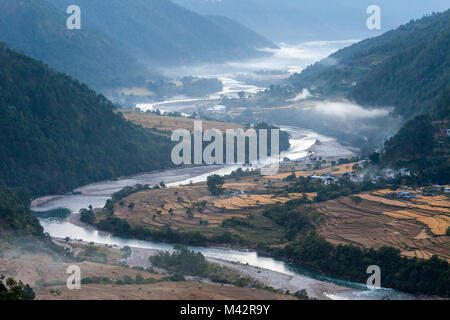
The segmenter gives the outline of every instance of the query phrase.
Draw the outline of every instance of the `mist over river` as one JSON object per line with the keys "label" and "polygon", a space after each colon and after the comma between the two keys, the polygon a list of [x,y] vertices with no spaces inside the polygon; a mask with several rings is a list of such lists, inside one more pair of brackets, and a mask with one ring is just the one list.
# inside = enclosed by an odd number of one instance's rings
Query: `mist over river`
{"label": "mist over river", "polygon": [[223,90],[205,97],[187,97],[183,96],[173,97],[166,100],[151,103],[145,102],[136,104],[137,107],[143,111],[159,109],[164,112],[184,112],[191,114],[197,104],[201,102],[218,100],[222,97],[237,98],[239,91],[248,94],[255,94],[266,89],[269,85],[284,81],[292,74],[300,72],[308,66],[326,57],[336,51],[357,42],[357,40],[344,40],[340,41],[317,41],[294,44],[279,43],[279,49],[259,49],[269,54],[267,56],[260,58],[221,64],[203,64],[191,66],[184,66],[171,69],[167,68],[158,71],[171,78],[175,78],[187,76],[194,76],[202,78],[218,78],[223,84]]}

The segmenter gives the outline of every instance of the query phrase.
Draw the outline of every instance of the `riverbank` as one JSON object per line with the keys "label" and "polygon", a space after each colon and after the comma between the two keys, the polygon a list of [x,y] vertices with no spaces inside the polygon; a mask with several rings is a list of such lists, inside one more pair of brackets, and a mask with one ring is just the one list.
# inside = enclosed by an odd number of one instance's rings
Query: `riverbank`
{"label": "riverbank", "polygon": [[[306,290],[309,297],[322,300],[338,299],[342,299],[344,294],[358,295],[361,291],[332,283],[318,280],[292,272],[287,269],[283,270],[276,268],[281,271],[270,270],[266,268],[236,261],[231,261],[209,256],[205,256],[206,260],[211,263],[226,267],[257,281],[280,292],[285,293],[287,292],[292,294],[301,290]],[[163,251],[171,251],[171,248],[154,249],[130,246],[131,254],[123,262],[131,268],[142,268],[146,269],[153,268],[158,272],[165,273],[164,271],[154,267],[150,262],[149,258]],[[68,240],[59,238],[54,238],[54,242],[59,245],[66,247],[72,244],[81,245],[92,245],[98,247],[106,247],[118,249],[122,249],[118,246],[73,239]]]}
{"label": "riverbank", "polygon": [[[348,288],[330,283],[314,280],[303,276],[292,274],[288,274],[237,262],[232,262],[221,259],[206,257],[207,261],[236,271],[253,279],[267,286],[284,293],[288,292],[292,294],[301,290],[306,290],[309,297],[319,299],[329,300],[329,295],[338,296],[340,293],[352,290]],[[126,259],[126,264],[132,267],[136,267],[149,268],[153,267],[149,258],[158,254],[161,250],[137,248],[133,247],[130,257]]]}

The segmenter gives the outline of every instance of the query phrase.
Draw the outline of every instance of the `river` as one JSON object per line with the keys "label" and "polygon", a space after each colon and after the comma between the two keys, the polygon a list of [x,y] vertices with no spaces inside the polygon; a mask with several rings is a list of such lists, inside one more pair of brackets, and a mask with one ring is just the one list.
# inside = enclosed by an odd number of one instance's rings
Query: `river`
{"label": "river", "polygon": [[[247,251],[215,248],[197,247],[190,248],[200,252],[207,258],[242,264],[267,270],[271,278],[267,280],[268,284],[272,284],[271,279],[277,276],[283,281],[289,281],[289,289],[307,289],[308,293],[319,288],[324,288],[318,298],[343,299],[411,299],[415,297],[390,289],[384,289],[372,290],[363,285],[339,280],[322,276],[304,269],[294,267],[276,259],[262,256],[253,251]],[[148,184],[153,185],[163,181],[169,186],[185,185],[191,182],[205,181],[208,175],[215,174],[224,175],[236,170],[239,166],[202,166],[204,167],[181,168],[141,174],[112,181],[106,181],[92,184],[75,189],[73,195],[49,196],[37,199],[32,202],[31,209],[37,212],[60,208],[68,208],[73,214],[90,205],[95,208],[102,208],[113,193],[117,192],[126,186],[133,186],[137,184]],[[69,219],[63,221],[51,219],[40,219],[41,224],[46,232],[53,237],[60,238],[82,239],[83,241],[101,244],[115,245],[119,247],[129,246],[137,248],[172,251],[173,244],[127,239],[113,236],[107,233],[85,228],[71,223]],[[318,138],[322,141],[330,141],[334,139],[320,135],[311,131],[293,127],[281,128],[291,133],[291,150],[284,152],[282,156],[298,159],[306,156],[307,150]],[[286,280],[282,280],[284,275]]]}

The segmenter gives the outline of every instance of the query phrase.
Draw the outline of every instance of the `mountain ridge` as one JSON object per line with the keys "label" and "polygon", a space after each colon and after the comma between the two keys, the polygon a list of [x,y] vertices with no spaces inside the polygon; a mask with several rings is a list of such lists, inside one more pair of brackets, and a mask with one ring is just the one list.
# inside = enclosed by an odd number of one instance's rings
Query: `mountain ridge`
{"label": "mountain ridge", "polygon": [[[198,14],[167,0],[121,0],[111,1],[106,4],[104,0],[78,0],[78,4],[87,23],[127,49],[140,61],[153,66],[170,66],[196,63],[219,62],[249,58],[264,55],[255,47],[276,47],[273,43],[233,20],[223,17],[206,17]],[[46,0],[62,10],[73,2],[69,0]]]}
{"label": "mountain ridge", "polygon": [[450,9],[442,13],[435,14],[416,20],[380,36],[361,41],[349,47],[340,50],[321,61],[309,67],[302,72],[291,77],[291,82],[298,92],[305,88],[322,97],[347,98],[367,107],[378,107],[395,106],[395,113],[401,115],[406,119],[410,119],[419,114],[429,111],[435,103],[437,98],[450,83]]}
{"label": "mountain ridge", "polygon": [[115,177],[170,167],[170,140],[159,131],[142,128],[126,120],[115,111],[115,106],[103,96],[98,94],[80,82],[10,48],[4,44],[0,44],[0,125],[2,129],[0,133],[0,181],[4,181],[8,186],[28,193],[28,197],[67,192],[78,186]]}

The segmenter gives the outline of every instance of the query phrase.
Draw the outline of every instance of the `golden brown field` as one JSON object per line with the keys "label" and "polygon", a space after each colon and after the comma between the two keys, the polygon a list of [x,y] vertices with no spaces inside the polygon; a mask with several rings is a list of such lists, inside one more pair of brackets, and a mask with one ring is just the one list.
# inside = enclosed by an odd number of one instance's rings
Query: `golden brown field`
{"label": "golden brown field", "polygon": [[[222,196],[211,196],[207,189],[206,183],[198,183],[187,186],[142,191],[131,195],[115,204],[114,212],[117,217],[125,219],[133,225],[142,225],[149,228],[156,228],[168,226],[176,230],[201,230],[207,234],[211,232],[225,220],[233,218],[245,218],[255,212],[264,208],[264,206],[281,204],[294,199],[299,199],[303,197],[304,193],[292,193],[281,196],[274,196],[268,193],[268,186],[274,190],[287,185],[287,182],[266,180],[258,176],[250,176],[237,179],[227,179],[224,186],[225,192]],[[316,195],[314,192],[305,195],[312,200]],[[129,208],[131,203],[135,205]]]}
{"label": "golden brown field", "polygon": [[[87,299],[92,300],[295,300],[294,296],[276,293],[266,290],[253,289],[196,282],[162,282],[158,283],[139,285],[128,285],[96,284],[83,285],[80,290],[69,290],[64,286],[56,286],[48,288],[40,288],[36,291],[38,300],[83,300]],[[51,290],[59,290],[61,294],[57,295],[51,293]]]}
{"label": "golden brown field", "polygon": [[[281,204],[285,203],[291,200],[297,199],[301,199],[304,194],[300,193],[290,193],[286,196],[259,195],[239,195],[228,198],[213,201],[213,206],[217,208],[221,208],[227,210],[240,210],[248,208],[253,208],[270,205]],[[306,196],[311,200],[318,194],[314,193],[306,193]]]}
{"label": "golden brown field", "polygon": [[[199,221],[207,221],[209,229],[219,224],[224,220],[234,217],[246,217],[245,212],[226,212],[220,208],[216,208],[213,202],[216,198],[209,195],[205,183],[192,185],[188,187],[181,187],[144,191],[133,194],[122,200],[122,202],[115,205],[115,215],[120,218],[125,219],[134,225],[143,225],[152,228],[156,227],[169,226],[176,230],[180,229],[196,229],[199,225]],[[134,203],[134,208],[129,208],[130,203]],[[193,213],[190,217],[188,214],[188,209]],[[207,203],[201,204],[203,200]]]}
{"label": "golden brown field", "polygon": [[448,210],[450,202],[441,197],[419,197],[414,200],[392,200],[379,196],[388,192],[383,190],[370,193],[363,193],[358,195],[361,200],[357,202],[350,197],[345,197],[313,205],[316,211],[324,215],[325,219],[324,223],[320,226],[321,234],[329,241],[336,244],[352,244],[368,248],[378,248],[382,246],[391,246],[401,250],[402,255],[411,257],[428,258],[433,255],[437,255],[444,259],[450,260],[450,237],[444,235],[447,228],[450,224]]}
{"label": "golden brown field", "polygon": [[[152,128],[164,131],[172,131],[180,128],[182,129],[186,129],[192,132],[194,128],[194,119],[190,119],[181,117],[159,116],[155,114],[135,111],[129,110],[120,110],[120,111],[126,119],[143,127],[148,128]],[[227,129],[236,129],[243,128],[243,126],[234,123],[222,122],[208,121],[202,120],[203,131],[210,129],[217,129],[223,132]]]}
{"label": "golden brown field", "polygon": [[[98,263],[87,261],[67,262],[56,260],[52,256],[44,254],[28,254],[7,258],[0,258],[0,274],[20,280],[30,285],[35,291],[37,300],[150,300],[206,300],[210,299],[239,300],[264,300],[295,299],[291,296],[260,289],[252,289],[195,281],[188,281],[176,282],[165,279],[166,275],[152,273],[118,265]],[[82,279],[91,278],[107,279],[113,283],[101,283],[81,284],[81,290],[69,290],[65,284],[69,275],[66,272],[68,266],[74,264],[80,267]],[[117,280],[134,279],[138,276],[145,280],[153,280],[153,283],[139,284],[117,284]],[[120,256],[120,251],[116,249],[110,251],[117,251]]]}
{"label": "golden brown field", "polygon": [[53,284],[61,285],[66,283],[68,276],[66,272],[68,266],[72,264],[78,265],[82,272],[82,278],[93,277],[104,277],[113,281],[121,279],[125,276],[134,278],[139,274],[145,279],[161,279],[163,276],[116,265],[104,264],[85,261],[73,263],[65,262],[60,260],[56,262],[51,256],[36,254],[21,256],[13,259],[9,258],[4,258],[0,259],[0,273],[8,277],[13,277],[31,285],[32,287],[36,287]]}
{"label": "golden brown field", "polygon": [[[337,165],[333,167],[329,167],[322,169],[318,170],[306,171],[296,171],[294,172],[297,177],[307,177],[313,175],[320,175],[324,174],[341,175],[347,172],[352,172],[352,167],[356,164],[354,163],[351,163],[347,164]],[[263,178],[275,180],[277,179],[280,180],[284,179],[293,173],[291,172],[284,172],[276,175],[270,176],[266,176]]]}

